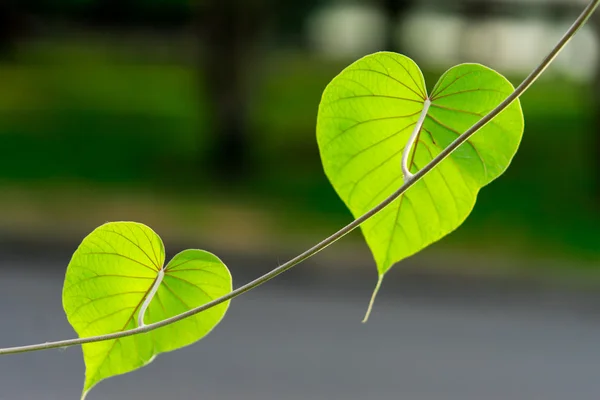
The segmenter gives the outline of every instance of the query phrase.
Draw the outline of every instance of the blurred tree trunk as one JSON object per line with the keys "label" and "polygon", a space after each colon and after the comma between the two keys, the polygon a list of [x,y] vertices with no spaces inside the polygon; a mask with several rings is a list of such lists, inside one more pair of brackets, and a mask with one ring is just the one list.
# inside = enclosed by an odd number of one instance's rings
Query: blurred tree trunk
{"label": "blurred tree trunk", "polygon": [[220,179],[231,181],[242,179],[249,170],[249,151],[250,138],[248,134],[248,120],[247,71],[256,59],[256,42],[261,31],[261,27],[267,17],[266,1],[222,0],[207,0],[198,7],[198,32],[204,46],[204,51],[200,57],[200,67],[204,75],[211,122],[211,149],[209,163]]}
{"label": "blurred tree trunk", "polygon": [[397,40],[396,32],[398,32],[399,24],[401,24],[411,7],[413,2],[412,0],[382,0],[382,5],[388,19],[385,47],[383,50],[399,52],[402,53],[401,45]]}
{"label": "blurred tree trunk", "polygon": [[0,59],[9,59],[13,57],[16,50],[16,41],[20,32],[20,25],[19,21],[22,20],[20,13],[13,1],[9,0],[0,0]]}
{"label": "blurred tree trunk", "polygon": [[[598,61],[597,64],[594,79],[592,83],[593,90],[592,90],[595,113],[594,114],[593,126],[591,130],[591,138],[590,155],[593,167],[592,176],[593,181],[592,185],[592,194],[596,204],[600,204],[600,64]],[[597,11],[592,16],[589,22],[595,33],[596,37],[597,46],[600,47],[600,16]]]}
{"label": "blurred tree trunk", "polygon": [[112,27],[121,27],[134,24],[133,23],[136,19],[136,15],[142,11],[136,9],[132,0],[95,0],[88,4],[83,3],[90,21],[95,24],[106,25]]}

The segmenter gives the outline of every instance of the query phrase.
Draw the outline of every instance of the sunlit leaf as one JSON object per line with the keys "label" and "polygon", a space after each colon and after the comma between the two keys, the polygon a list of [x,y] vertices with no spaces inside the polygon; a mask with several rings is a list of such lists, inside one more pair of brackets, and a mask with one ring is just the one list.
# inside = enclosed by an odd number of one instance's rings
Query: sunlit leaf
{"label": "sunlit leaf", "polygon": [[[141,307],[156,280],[165,258],[164,246],[159,236],[145,225],[131,222],[116,222],[102,225],[85,238],[74,254],[68,266],[63,291],[63,304],[68,320],[81,338],[132,329],[138,327],[138,316]],[[205,336],[220,322],[228,307],[227,301],[192,317],[150,332],[102,342],[83,344],[83,350],[86,372],[82,400],[95,384],[106,378],[134,370],[151,362],[157,354],[177,349],[191,344]],[[230,292],[232,286],[230,273],[225,265],[213,254],[199,250],[185,250],[174,257],[164,268],[164,276],[144,315],[144,323],[148,324],[162,320],[206,303]]]}
{"label": "sunlit leaf", "polygon": [[[493,70],[478,64],[461,64],[450,69],[442,76],[428,96],[422,72],[411,59],[396,53],[382,52],[367,56],[355,62],[334,78],[324,91],[318,114],[317,139],[325,172],[337,192],[355,217],[362,215],[386,198],[403,184],[401,161],[403,151],[424,107],[425,99],[432,101],[424,123],[409,156],[409,166],[412,174],[422,168],[454,140],[515,90],[508,80]],[[376,261],[380,280],[393,264],[416,253],[456,229],[470,213],[475,203],[478,191],[505,171],[518,148],[523,133],[523,116],[519,102],[515,101],[406,193],[360,227]]]}

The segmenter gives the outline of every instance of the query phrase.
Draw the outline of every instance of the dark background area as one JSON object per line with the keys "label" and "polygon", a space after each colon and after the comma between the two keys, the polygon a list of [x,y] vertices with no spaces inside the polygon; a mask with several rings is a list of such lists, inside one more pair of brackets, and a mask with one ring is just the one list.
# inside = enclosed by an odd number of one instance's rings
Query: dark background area
{"label": "dark background area", "polygon": [[[302,251],[352,220],[323,174],[315,136],[316,113],[323,88],[341,69],[364,55],[381,50],[398,51],[414,59],[422,69],[429,89],[444,71],[459,62],[479,62],[502,72],[516,86],[543,57],[585,5],[586,1],[409,0],[237,0],[0,0],[0,274],[0,291],[4,305],[0,317],[10,328],[0,334],[1,346],[70,336],[60,305],[60,284],[71,253],[87,233],[106,221],[132,220],[148,224],[164,238],[168,257],[184,246],[214,250],[231,268],[236,286]],[[211,393],[207,398],[239,398],[244,389],[257,398],[384,398],[394,397],[406,382],[409,399],[549,399],[566,388],[582,387],[582,398],[597,398],[598,387],[582,373],[600,366],[593,349],[600,259],[600,40],[600,17],[595,16],[539,81],[522,98],[526,127],[521,147],[507,173],[480,193],[475,210],[458,231],[396,267],[382,290],[382,308],[364,334],[359,321],[376,278],[375,265],[358,231],[309,262],[238,302],[246,312],[234,311],[210,338],[222,352],[238,353],[245,329],[267,354],[257,370],[266,383],[269,370],[291,368],[305,378],[307,393],[292,377],[279,377],[272,391],[245,379],[256,353],[222,365],[223,373],[239,378],[242,386],[176,381],[184,399],[205,388]],[[82,365],[69,361],[64,387],[44,378],[63,353],[0,359],[0,399],[76,398]],[[344,391],[343,382],[368,372],[350,368],[353,352],[378,340],[390,346],[423,346],[409,357],[377,363],[386,353],[383,345],[373,350],[371,374],[378,384]],[[406,372],[419,356],[428,361],[422,385],[410,377],[385,386],[393,378],[376,380],[394,365]],[[315,357],[329,355],[320,377],[302,374],[321,362],[298,356],[311,348]],[[112,381],[101,384],[92,398],[120,398]],[[272,330],[280,325],[298,328],[293,339],[277,341]],[[521,362],[523,375],[538,367],[531,382],[506,372]],[[566,356],[574,369],[545,371],[544,365],[561,362]],[[452,337],[426,335],[447,321]],[[136,376],[130,375],[119,382],[133,382],[123,398],[135,398]],[[189,367],[194,361],[183,351],[169,357]],[[165,370],[153,365],[143,375],[148,383]],[[582,334],[581,350],[562,352]],[[448,372],[454,361],[468,372],[458,376]],[[327,376],[335,368],[346,368],[348,378]],[[36,382],[30,385],[10,376],[17,373]],[[528,391],[507,391],[509,386],[522,384]],[[297,288],[286,301],[286,287]],[[461,328],[472,333],[461,342]],[[296,327],[293,315],[307,323]],[[369,358],[360,352],[356,364]],[[277,351],[292,352],[278,359]],[[280,311],[268,309],[280,302]]]}

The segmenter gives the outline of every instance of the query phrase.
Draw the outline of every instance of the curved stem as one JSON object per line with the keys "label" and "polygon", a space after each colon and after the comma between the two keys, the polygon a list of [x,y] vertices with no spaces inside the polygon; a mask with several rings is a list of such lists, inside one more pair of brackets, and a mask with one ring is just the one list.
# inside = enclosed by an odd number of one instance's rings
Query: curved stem
{"label": "curved stem", "polygon": [[140,309],[138,316],[138,327],[145,327],[144,320],[145,313],[149,305],[156,293],[164,277],[165,273],[163,267],[159,271],[154,283],[150,291],[147,295]]}
{"label": "curved stem", "polygon": [[573,36],[585,23],[600,3],[600,0],[592,0],[550,52],[541,62],[507,98],[460,136],[426,165],[422,168],[409,180],[382,202],[366,213],[324,240],[285,263],[262,276],[244,285],[221,297],[213,300],[203,305],[161,321],[129,330],[91,337],[73,339],[0,349],[0,355],[11,354],[65,347],[120,338],[151,331],[171,324],[199,313],[238,296],[263,284],[316,254],[355,229],[398,198],[480,129],[507,107],[528,89],[551,63]]}
{"label": "curved stem", "polygon": [[418,120],[408,141],[403,151],[402,158],[402,171],[405,184],[409,180],[413,178],[414,174],[411,173],[408,159],[414,144],[418,137],[425,119],[427,115],[428,110],[431,104],[431,100],[429,98],[425,99],[423,108]]}

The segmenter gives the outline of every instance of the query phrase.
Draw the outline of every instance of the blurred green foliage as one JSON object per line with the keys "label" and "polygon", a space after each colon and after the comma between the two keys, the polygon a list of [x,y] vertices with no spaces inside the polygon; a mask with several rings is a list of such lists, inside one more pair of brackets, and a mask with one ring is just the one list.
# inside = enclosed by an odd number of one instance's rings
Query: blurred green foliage
{"label": "blurred green foliage", "polygon": [[[50,41],[32,42],[21,49],[15,62],[0,65],[0,136],[3,152],[0,162],[0,180],[11,182],[67,181],[176,188],[179,183],[188,190],[195,185],[198,191],[213,175],[213,171],[201,168],[210,148],[208,101],[205,96],[203,73],[191,62],[127,51],[122,47],[89,41],[64,43]],[[600,250],[599,216],[592,195],[593,176],[590,146],[594,112],[589,88],[555,80],[542,80],[521,98],[526,121],[524,139],[512,166],[502,178],[482,191],[475,210],[463,228],[444,242],[474,245],[482,241],[492,242],[503,225],[513,246],[541,252],[557,244],[585,256],[598,257]],[[251,189],[253,196],[284,201],[288,208],[326,213],[334,218],[347,217],[348,213],[329,185],[322,171],[315,136],[316,112],[325,85],[347,64],[311,58],[304,53],[283,52],[269,56],[251,71],[252,90],[248,130],[253,139],[249,152],[254,163],[254,172],[234,190]],[[426,81],[436,82],[439,71],[426,71]],[[523,237],[512,235],[514,225],[520,227]]]}

